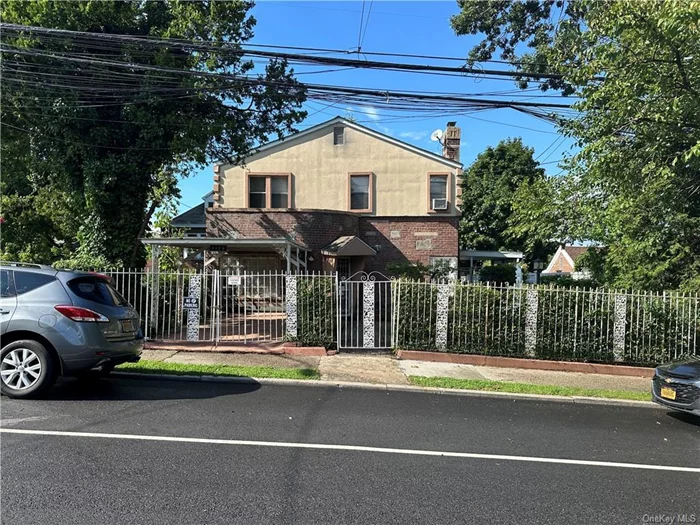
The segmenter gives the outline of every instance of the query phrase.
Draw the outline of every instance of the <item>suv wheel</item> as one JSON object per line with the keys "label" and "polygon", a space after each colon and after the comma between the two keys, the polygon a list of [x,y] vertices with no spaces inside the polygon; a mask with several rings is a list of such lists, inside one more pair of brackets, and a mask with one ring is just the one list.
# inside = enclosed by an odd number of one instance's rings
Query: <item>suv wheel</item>
{"label": "suv wheel", "polygon": [[33,340],[21,340],[6,345],[0,353],[0,389],[3,394],[13,398],[27,398],[39,396],[52,386],[55,380],[54,365],[52,357],[42,344]]}

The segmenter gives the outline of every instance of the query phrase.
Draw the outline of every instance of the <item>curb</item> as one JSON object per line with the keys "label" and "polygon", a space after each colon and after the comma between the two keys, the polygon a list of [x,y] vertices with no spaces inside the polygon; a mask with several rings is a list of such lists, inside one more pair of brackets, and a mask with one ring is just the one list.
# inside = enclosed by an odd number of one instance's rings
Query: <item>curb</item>
{"label": "curb", "polygon": [[488,356],[480,354],[459,354],[455,353],[408,350],[397,350],[397,358],[401,360],[411,360],[457,364],[513,368],[552,371],[602,374],[622,376],[652,378],[655,372],[655,368],[624,365],[616,365],[596,363],[545,360],[525,358],[518,358],[495,356]]}
{"label": "curb", "polygon": [[253,343],[246,345],[204,343],[199,342],[187,343],[162,343],[150,341],[144,344],[144,350],[159,351],[188,352],[204,352],[218,354],[246,354],[269,355],[319,356],[334,355],[336,351],[328,351],[323,347],[317,347],[297,346],[291,343],[284,343],[276,345],[255,344]]}
{"label": "curb", "polygon": [[177,381],[208,382],[238,384],[253,384],[287,386],[301,386],[346,388],[364,390],[378,390],[388,392],[400,392],[423,393],[476,397],[489,397],[571,403],[662,409],[663,407],[650,401],[641,401],[579,396],[564,396],[500,392],[476,390],[440,388],[434,387],[423,387],[412,385],[378,384],[372,383],[333,381],[310,379],[303,380],[297,379],[263,378],[224,376],[155,374],[114,371],[110,376],[128,379],[151,379]]}

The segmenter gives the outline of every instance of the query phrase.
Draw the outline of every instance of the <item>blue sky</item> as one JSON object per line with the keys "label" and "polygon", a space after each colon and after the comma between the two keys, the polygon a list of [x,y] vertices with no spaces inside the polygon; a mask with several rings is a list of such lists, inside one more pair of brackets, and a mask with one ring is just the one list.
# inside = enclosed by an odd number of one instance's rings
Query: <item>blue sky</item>
{"label": "blue sky", "polygon": [[[440,145],[429,140],[430,133],[437,128],[444,129],[448,120],[456,120],[462,131],[461,161],[467,166],[487,147],[509,137],[521,137],[525,144],[535,149],[535,155],[551,175],[560,171],[556,163],[571,146],[572,141],[558,135],[555,127],[536,118],[508,109],[498,109],[463,115],[425,116],[388,111],[386,106],[366,107],[328,106],[312,100],[305,105],[309,116],[299,129],[314,125],[338,115],[351,115],[360,123],[426,149],[437,152]],[[457,1],[406,2],[392,1],[373,1],[371,7],[369,0],[364,5],[365,28],[362,49],[366,51],[464,57],[479,38],[471,36],[456,37],[450,26],[450,17],[458,12]],[[251,11],[257,22],[253,43],[262,44],[356,50],[363,2],[318,1],[313,2],[261,0]],[[510,92],[489,96],[494,99],[539,100],[532,92],[520,93],[512,81],[468,78],[401,72],[362,70],[346,70],[323,73],[315,71],[332,69],[328,66],[312,67],[295,67],[300,81],[358,87],[458,93]],[[212,168],[208,167],[181,182],[181,210],[197,205],[212,186]],[[437,63],[454,66],[459,63],[387,57],[371,57],[380,60],[416,63]],[[567,103],[566,99],[551,98],[552,92],[540,101]],[[357,53],[346,55],[357,58]]]}

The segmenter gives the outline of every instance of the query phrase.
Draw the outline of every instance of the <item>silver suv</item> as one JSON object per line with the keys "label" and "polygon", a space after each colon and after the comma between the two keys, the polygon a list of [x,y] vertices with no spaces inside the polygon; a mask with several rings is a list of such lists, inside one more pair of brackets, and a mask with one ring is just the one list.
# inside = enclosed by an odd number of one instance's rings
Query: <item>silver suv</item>
{"label": "silver suv", "polygon": [[37,397],[48,390],[59,375],[79,375],[87,373],[108,374],[117,364],[139,361],[144,341],[137,313],[110,283],[108,278],[99,274],[60,270],[47,266],[16,263],[0,262],[0,387],[3,395],[19,398]]}

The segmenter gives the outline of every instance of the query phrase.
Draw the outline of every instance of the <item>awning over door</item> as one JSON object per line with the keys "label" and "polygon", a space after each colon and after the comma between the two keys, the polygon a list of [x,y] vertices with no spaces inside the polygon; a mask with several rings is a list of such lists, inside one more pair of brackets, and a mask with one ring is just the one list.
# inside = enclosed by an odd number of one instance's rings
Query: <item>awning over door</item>
{"label": "awning over door", "polygon": [[367,256],[374,256],[377,252],[370,246],[357,236],[340,236],[321,250],[322,254],[327,256],[338,257]]}

